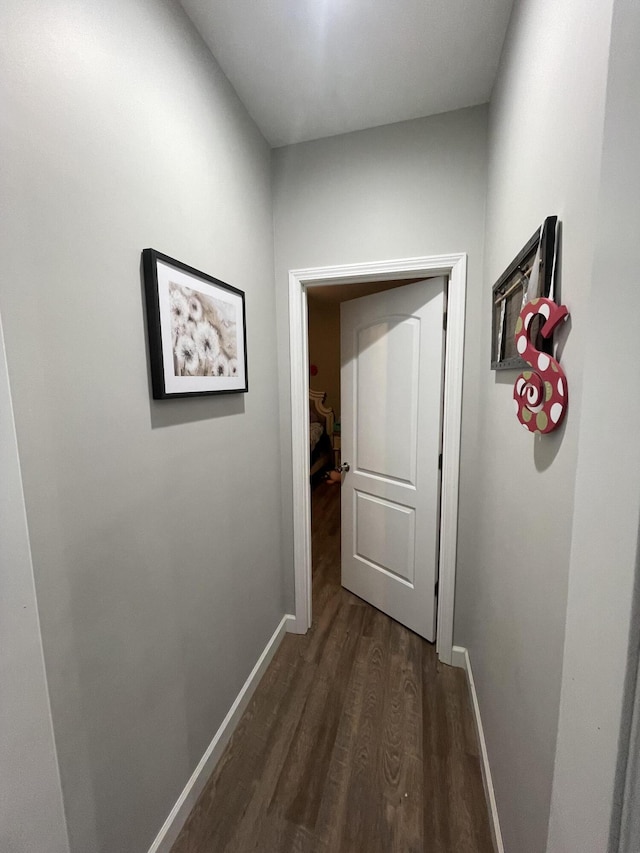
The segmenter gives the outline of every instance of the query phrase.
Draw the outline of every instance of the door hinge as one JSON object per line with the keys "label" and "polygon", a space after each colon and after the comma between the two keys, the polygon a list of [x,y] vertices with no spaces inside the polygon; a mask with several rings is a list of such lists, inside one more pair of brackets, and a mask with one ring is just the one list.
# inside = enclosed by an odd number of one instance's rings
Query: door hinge
{"label": "door hinge", "polygon": [[441,472],[442,469],[443,455],[444,454],[440,453],[438,459],[438,468]]}
{"label": "door hinge", "polygon": [[443,330],[446,331],[447,327],[447,311],[444,311],[443,314]]}
{"label": "door hinge", "polygon": [[437,599],[438,595],[439,589],[439,580],[440,579],[436,580],[434,590],[434,595]]}

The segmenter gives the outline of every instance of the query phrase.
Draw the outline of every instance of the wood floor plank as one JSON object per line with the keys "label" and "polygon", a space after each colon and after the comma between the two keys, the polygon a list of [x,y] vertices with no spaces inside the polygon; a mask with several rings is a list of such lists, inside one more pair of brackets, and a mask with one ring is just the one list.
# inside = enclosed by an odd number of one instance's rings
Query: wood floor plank
{"label": "wood floor plank", "polygon": [[386,762],[385,777],[392,830],[392,849],[409,853],[421,853],[423,837],[423,783],[424,765],[422,756],[420,671],[419,658],[415,654],[417,636],[399,627],[395,632],[396,644],[392,644],[391,667],[392,685],[388,695],[388,706],[385,711],[386,727],[385,739],[395,746],[395,753],[385,753]]}
{"label": "wood floor plank", "polygon": [[340,634],[332,634],[325,647],[325,652],[319,663],[313,691],[307,702],[304,718],[300,722],[293,737],[286,767],[280,777],[274,799],[283,810],[287,820],[311,830],[315,828],[320,802],[332,755],[354,659],[354,651],[360,635],[363,609],[346,606],[336,616],[342,627]]}
{"label": "wood floor plank", "polygon": [[[344,849],[342,839],[343,829],[350,817],[347,811],[352,758],[356,747],[357,723],[361,715],[365,692],[367,669],[367,660],[365,655],[361,653],[364,645],[361,637],[356,652],[347,691],[345,697],[331,761],[325,783],[325,787],[316,824],[316,831],[319,836],[326,839],[328,849],[332,851]],[[354,609],[360,609],[360,619],[364,616],[363,609],[354,604]]]}
{"label": "wood floor plank", "polygon": [[312,507],[314,624],[306,636],[287,635],[267,670],[224,753],[172,849],[172,853],[406,853],[493,853],[472,714],[463,672],[438,664],[433,646],[340,587],[340,489],[322,484],[314,490]]}
{"label": "wood floor plank", "polygon": [[390,831],[384,808],[385,803],[381,781],[384,748],[383,739],[383,711],[390,663],[389,640],[391,629],[391,620],[378,611],[372,609],[367,611],[361,646],[366,655],[367,667],[360,717],[357,721],[357,736],[350,763],[349,792],[347,803],[348,821],[343,829],[342,842],[346,850],[369,851],[373,853],[390,848]]}

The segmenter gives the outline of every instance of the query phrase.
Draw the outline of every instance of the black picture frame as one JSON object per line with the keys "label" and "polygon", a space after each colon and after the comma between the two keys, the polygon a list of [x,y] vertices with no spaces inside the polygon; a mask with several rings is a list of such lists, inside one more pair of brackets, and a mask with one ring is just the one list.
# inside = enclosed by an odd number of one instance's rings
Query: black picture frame
{"label": "black picture frame", "polygon": [[[538,296],[549,297],[552,291],[556,250],[557,216],[550,216],[545,219],[543,226],[536,231],[492,287],[492,315],[491,370],[522,369],[528,366],[515,349],[515,325],[522,306],[523,289],[528,283],[533,264],[540,246]],[[542,317],[537,317],[532,321],[531,332],[531,339],[535,344],[537,351],[552,354],[553,340],[542,337],[539,331],[543,322]]]}
{"label": "black picture frame", "polygon": [[152,391],[153,399],[161,399],[248,392],[245,295],[243,291],[154,249],[146,248],[142,253]]}

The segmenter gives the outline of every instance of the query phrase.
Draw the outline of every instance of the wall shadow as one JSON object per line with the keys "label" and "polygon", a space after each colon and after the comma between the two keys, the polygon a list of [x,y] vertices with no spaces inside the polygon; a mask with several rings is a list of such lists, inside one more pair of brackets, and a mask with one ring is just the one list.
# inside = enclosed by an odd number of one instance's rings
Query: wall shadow
{"label": "wall shadow", "polygon": [[244,393],[240,392],[229,394],[215,395],[202,397],[180,398],[161,400],[153,400],[150,390],[149,402],[150,406],[150,419],[152,429],[168,427],[193,422],[243,414],[245,410]]}
{"label": "wall shadow", "polygon": [[542,472],[548,469],[554,462],[559,452],[563,442],[566,429],[566,418],[557,429],[550,433],[545,435],[534,435],[534,463],[537,471]]}

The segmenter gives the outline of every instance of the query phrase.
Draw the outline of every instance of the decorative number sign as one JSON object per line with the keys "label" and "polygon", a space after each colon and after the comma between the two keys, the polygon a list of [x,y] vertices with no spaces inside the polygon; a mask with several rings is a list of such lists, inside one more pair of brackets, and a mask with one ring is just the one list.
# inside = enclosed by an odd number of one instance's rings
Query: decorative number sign
{"label": "decorative number sign", "polygon": [[555,328],[568,317],[568,309],[563,305],[559,305],[550,299],[542,297],[533,299],[524,306],[519,315],[516,325],[515,343],[518,353],[533,369],[521,372],[515,383],[513,398],[518,419],[523,426],[531,432],[544,434],[552,431],[560,425],[566,413],[568,398],[568,390],[566,376],[556,359],[551,355],[536,349],[530,340],[531,322],[536,315],[540,315],[546,320],[539,333],[545,338],[550,338]]}

